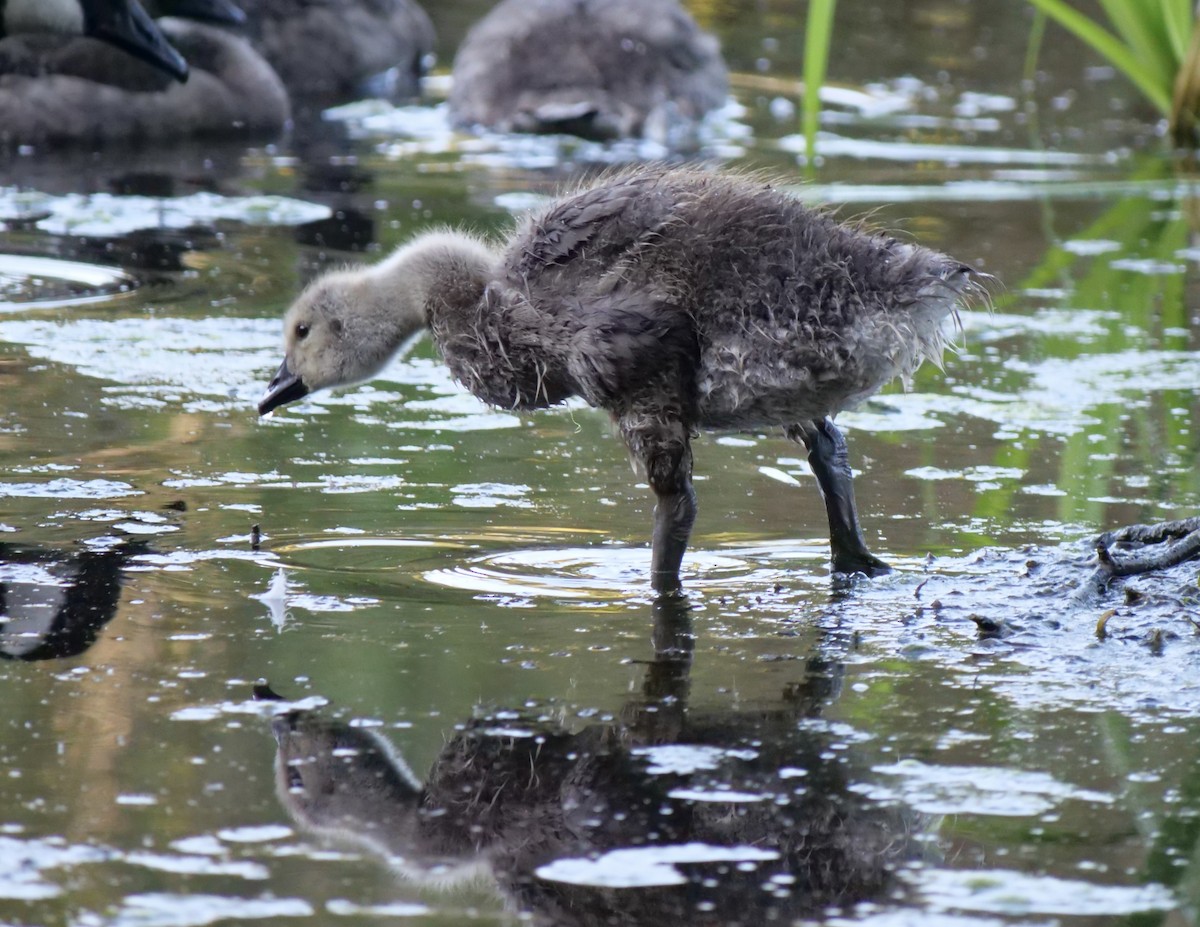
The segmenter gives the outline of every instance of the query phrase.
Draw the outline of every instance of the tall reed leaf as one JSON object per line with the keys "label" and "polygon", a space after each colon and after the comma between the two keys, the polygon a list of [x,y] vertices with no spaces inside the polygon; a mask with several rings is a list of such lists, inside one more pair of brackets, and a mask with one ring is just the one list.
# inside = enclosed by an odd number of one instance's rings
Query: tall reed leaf
{"label": "tall reed leaf", "polygon": [[1139,0],[1139,6],[1135,8],[1126,0],[1100,0],[1100,3],[1119,36],[1123,39],[1147,75],[1159,86],[1166,86],[1174,76],[1178,60],[1170,44],[1163,19],[1161,5],[1155,0]]}
{"label": "tall reed leaf", "polygon": [[1170,116],[1172,109],[1173,80],[1180,64],[1174,55],[1171,42],[1157,38],[1167,36],[1165,24],[1169,16],[1178,24],[1178,11],[1174,9],[1170,14],[1164,12],[1168,7],[1176,8],[1179,0],[1101,0],[1109,19],[1121,34],[1121,39],[1086,15],[1074,9],[1061,0],[1028,0],[1033,5],[1095,49],[1128,77],[1163,114]]}
{"label": "tall reed leaf", "polygon": [[1193,21],[1190,6],[1190,0],[1183,0],[1183,2],[1164,3],[1164,15],[1167,32],[1177,59],[1182,62],[1186,58],[1189,41],[1189,36],[1193,30]]}
{"label": "tall reed leaf", "polygon": [[816,138],[819,125],[820,103],[820,90],[825,78],[832,38],[833,22],[836,0],[811,0],[808,12],[804,48],[804,68],[803,129],[808,173],[812,174],[815,170]]}

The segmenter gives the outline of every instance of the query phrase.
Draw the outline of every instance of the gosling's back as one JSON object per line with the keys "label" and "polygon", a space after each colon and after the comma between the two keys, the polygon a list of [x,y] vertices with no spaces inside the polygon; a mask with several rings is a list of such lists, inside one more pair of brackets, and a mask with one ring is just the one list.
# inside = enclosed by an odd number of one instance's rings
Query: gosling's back
{"label": "gosling's back", "polygon": [[641,404],[665,403],[692,425],[715,428],[744,428],[820,419],[856,404],[896,376],[908,377],[924,358],[941,359],[943,321],[970,285],[970,267],[937,252],[843,224],[756,179],[688,170],[639,168],[563,199],[528,220],[507,247],[502,280],[490,287],[486,297],[503,309],[512,353],[531,342],[544,359],[540,372],[542,389],[577,393],[620,416]]}

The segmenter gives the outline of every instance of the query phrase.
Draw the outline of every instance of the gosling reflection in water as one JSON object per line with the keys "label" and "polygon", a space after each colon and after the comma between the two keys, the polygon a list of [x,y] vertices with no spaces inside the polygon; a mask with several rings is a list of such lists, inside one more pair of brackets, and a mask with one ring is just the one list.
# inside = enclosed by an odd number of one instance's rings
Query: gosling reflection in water
{"label": "gosling reflection in water", "polygon": [[124,567],[132,557],[146,549],[144,544],[135,541],[106,549],[75,552],[0,544],[0,658],[32,661],[72,657],[83,653],[95,643],[99,631],[115,616],[121,595]]}
{"label": "gosling reflection in water", "polygon": [[743,924],[780,923],[888,894],[896,866],[921,854],[916,815],[900,807],[883,807],[852,791],[847,750],[831,750],[833,736],[801,720],[816,717],[836,689],[838,666],[811,659],[806,677],[769,710],[687,711],[688,655],[686,648],[671,648],[648,666],[643,692],[613,721],[571,731],[546,716],[500,712],[464,723],[444,748],[422,784],[386,740],[371,731],[328,720],[311,711],[290,711],[274,718],[277,784],[282,801],[301,827],[373,850],[403,873],[427,883],[455,879],[470,870],[488,872],[510,904],[542,924]]}

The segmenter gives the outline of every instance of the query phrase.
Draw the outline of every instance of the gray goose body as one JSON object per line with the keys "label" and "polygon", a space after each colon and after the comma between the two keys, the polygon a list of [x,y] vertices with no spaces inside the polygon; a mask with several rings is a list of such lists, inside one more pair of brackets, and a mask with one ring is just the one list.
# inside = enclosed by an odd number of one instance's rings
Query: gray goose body
{"label": "gray goose body", "polygon": [[0,39],[30,35],[87,36],[112,45],[146,62],[178,81],[185,81],[189,73],[183,57],[167,41],[137,0],[0,0]]}
{"label": "gray goose body", "polygon": [[455,56],[449,107],[452,122],[464,127],[480,126],[504,132],[561,132],[596,138],[649,136],[666,143],[711,110],[722,106],[728,94],[728,76],[715,38],[703,32],[677,0],[503,0],[471,29]]}
{"label": "gray goose body", "polygon": [[249,33],[255,45],[278,73],[291,94],[297,97],[315,98],[325,103],[352,98],[363,92],[363,84],[379,73],[392,70],[390,96],[397,99],[419,96],[421,79],[434,48],[435,37],[432,22],[416,0],[239,0],[248,17]]}
{"label": "gray goose body", "polygon": [[691,170],[641,167],[566,196],[528,217],[498,252],[463,236],[444,233],[411,243],[356,282],[352,271],[316,282],[292,307],[286,321],[287,358],[259,411],[317,388],[372,374],[414,328],[427,324],[450,370],[471,392],[490,404],[513,409],[543,408],[577,395],[610,413],[657,496],[652,573],[656,589],[673,591],[696,508],[691,481],[691,437],[699,429],[756,429],[775,425],[806,446],[826,502],[835,571],[877,574],[889,568],[868,552],[857,519],[845,443],[830,419],[898,376],[907,378],[926,357],[939,361],[945,341],[941,325],[973,287],[971,268],[938,252],[842,224],[756,179]]}
{"label": "gray goose body", "polygon": [[671,405],[687,428],[752,429],[824,417],[854,406],[896,376],[908,376],[925,356],[940,358],[943,340],[940,323],[952,310],[969,274],[964,264],[924,248],[851,228],[767,185],[735,177],[696,171],[639,169],[566,198],[527,218],[503,250],[499,270],[478,293],[463,293],[461,303],[436,305],[430,319],[434,335],[455,376],[484,401],[507,408],[536,408],[578,395],[620,417]]}
{"label": "gray goose body", "polygon": [[31,36],[0,41],[0,142],[7,144],[99,144],[150,139],[164,140],[195,136],[270,135],[283,131],[291,112],[286,91],[271,67],[244,39],[223,29],[184,18],[160,18],[156,24],[191,63],[191,76],[186,84],[170,81],[157,70],[105,44],[86,38],[69,39],[56,36]]}

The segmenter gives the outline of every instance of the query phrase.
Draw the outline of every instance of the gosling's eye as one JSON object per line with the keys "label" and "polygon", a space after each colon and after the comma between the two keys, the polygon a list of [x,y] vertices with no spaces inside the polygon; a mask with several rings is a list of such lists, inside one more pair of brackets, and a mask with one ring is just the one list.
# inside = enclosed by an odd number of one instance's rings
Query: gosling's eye
{"label": "gosling's eye", "polygon": [[295,327],[294,331],[297,338],[302,340],[308,336],[310,329],[309,325],[302,323],[298,323]]}

